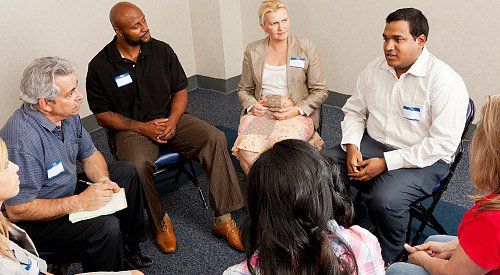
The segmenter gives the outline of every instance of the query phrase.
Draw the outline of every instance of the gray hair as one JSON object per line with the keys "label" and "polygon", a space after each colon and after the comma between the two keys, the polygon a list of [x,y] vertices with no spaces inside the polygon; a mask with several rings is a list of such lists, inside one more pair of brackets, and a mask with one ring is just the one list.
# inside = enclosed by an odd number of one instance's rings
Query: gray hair
{"label": "gray hair", "polygon": [[66,76],[75,72],[75,66],[68,60],[56,56],[52,57],[44,57],[36,59],[24,70],[20,85],[21,92],[20,96],[23,101],[32,104],[37,104],[38,99],[47,99],[53,101],[60,94],[60,90],[55,81],[55,77],[60,76]]}

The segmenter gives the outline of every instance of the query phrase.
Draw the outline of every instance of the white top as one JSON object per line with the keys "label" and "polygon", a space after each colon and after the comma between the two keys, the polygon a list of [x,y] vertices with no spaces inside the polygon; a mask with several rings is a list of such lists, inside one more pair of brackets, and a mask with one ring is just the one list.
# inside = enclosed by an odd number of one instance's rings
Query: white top
{"label": "white top", "polygon": [[365,128],[371,138],[396,149],[383,153],[389,171],[401,168],[424,167],[430,166],[441,159],[450,164],[457,148],[465,125],[468,102],[468,94],[462,78],[449,66],[431,54],[425,47],[421,54],[408,71],[397,78],[394,68],[389,67],[384,57],[377,58],[368,65],[358,78],[354,95],[350,97],[342,109],[345,117],[341,124],[342,130],[342,147],[345,151],[345,144],[353,144],[360,148],[360,144]]}
{"label": "white top", "polygon": [[266,63],[265,64],[262,77],[262,95],[265,96],[273,95],[284,96],[288,96],[289,94],[287,88],[286,65],[278,66],[273,66]]}
{"label": "white top", "polygon": [[25,231],[14,224],[8,224],[7,227],[12,240],[8,240],[4,235],[0,234],[0,241],[7,244],[12,252],[14,259],[13,259],[0,255],[0,274],[20,274],[35,275],[47,273],[47,265],[45,261],[39,257],[35,247],[31,239]]}

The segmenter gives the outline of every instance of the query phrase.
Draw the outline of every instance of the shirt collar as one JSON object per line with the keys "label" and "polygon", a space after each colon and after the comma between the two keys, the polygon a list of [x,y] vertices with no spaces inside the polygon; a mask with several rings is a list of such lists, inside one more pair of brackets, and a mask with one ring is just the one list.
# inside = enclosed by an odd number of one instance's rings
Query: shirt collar
{"label": "shirt collar", "polygon": [[[108,56],[109,61],[114,63],[118,62],[122,62],[124,59],[121,55],[116,46],[117,35],[116,37],[116,34],[113,39],[106,47],[106,49]],[[138,60],[142,58],[142,56],[149,55],[151,54],[151,47],[150,43],[153,38],[151,38],[150,42],[141,45],[141,51],[139,55]]]}
{"label": "shirt collar", "polygon": [[[426,47],[424,47],[421,53],[417,59],[406,73],[411,74],[418,77],[425,77],[427,74],[428,62],[430,58],[430,54]],[[394,68],[390,67],[387,63],[386,61],[383,61],[379,67],[388,71],[394,74],[395,76],[395,72]]]}
{"label": "shirt collar", "polygon": [[47,118],[44,114],[34,107],[28,103],[24,103],[23,106],[24,111],[29,115],[33,117],[41,126],[45,128],[51,132],[58,127],[58,126]]}

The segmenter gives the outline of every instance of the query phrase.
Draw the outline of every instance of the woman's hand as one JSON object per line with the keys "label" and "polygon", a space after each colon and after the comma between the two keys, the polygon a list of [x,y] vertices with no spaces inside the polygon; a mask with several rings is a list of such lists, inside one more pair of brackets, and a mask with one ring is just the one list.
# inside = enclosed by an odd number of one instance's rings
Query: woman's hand
{"label": "woman's hand", "polygon": [[423,251],[432,257],[440,258],[442,259],[449,260],[458,244],[458,239],[447,242],[436,242],[430,241],[423,244],[412,247],[405,243],[405,248],[409,253],[413,253],[419,251]]}
{"label": "woman's hand", "polygon": [[268,109],[268,108],[263,105],[267,101],[265,98],[261,98],[258,103],[257,103],[251,108],[250,112],[254,115],[259,117],[263,116]]}
{"label": "woman's hand", "polygon": [[300,115],[300,112],[298,108],[294,106],[291,106],[282,108],[278,111],[273,113],[273,116],[278,120],[284,120]]}
{"label": "woman's hand", "polygon": [[416,265],[424,266],[423,265],[425,260],[429,258],[431,258],[431,256],[424,251],[417,251],[411,254],[410,254],[408,258],[410,262]]}

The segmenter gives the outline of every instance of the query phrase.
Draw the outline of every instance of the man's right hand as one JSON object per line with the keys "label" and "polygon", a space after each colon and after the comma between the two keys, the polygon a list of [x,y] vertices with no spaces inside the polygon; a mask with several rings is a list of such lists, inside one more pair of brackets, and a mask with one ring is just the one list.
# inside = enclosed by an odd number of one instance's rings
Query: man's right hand
{"label": "man's right hand", "polygon": [[351,174],[359,171],[358,167],[358,163],[362,161],[363,161],[362,155],[360,151],[355,144],[346,144],[347,162],[347,169],[349,174]]}
{"label": "man's right hand", "polygon": [[143,122],[139,125],[141,125],[140,129],[140,133],[145,136],[152,140],[153,140],[159,143],[165,143],[168,141],[160,139],[159,136],[164,132],[166,128],[166,124],[168,120],[167,118],[158,118],[160,119],[155,119],[147,122]]}
{"label": "man's right hand", "polygon": [[95,183],[87,187],[83,192],[78,195],[81,203],[80,208],[85,211],[90,211],[98,209],[102,207],[108,203],[111,199],[112,194],[113,194],[116,187],[111,181],[100,183]]}
{"label": "man's right hand", "polygon": [[265,98],[261,98],[258,103],[255,104],[250,110],[253,115],[258,116],[260,117],[264,115],[268,108],[263,105],[264,103],[265,105],[266,100]]}

